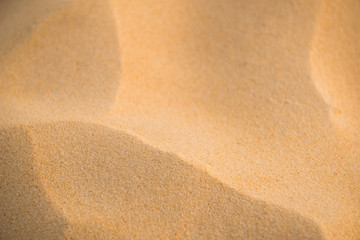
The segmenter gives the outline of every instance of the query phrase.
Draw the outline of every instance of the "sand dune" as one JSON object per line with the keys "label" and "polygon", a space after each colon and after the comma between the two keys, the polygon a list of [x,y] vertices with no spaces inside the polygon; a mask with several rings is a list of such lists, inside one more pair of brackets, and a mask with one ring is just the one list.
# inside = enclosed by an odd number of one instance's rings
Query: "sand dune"
{"label": "sand dune", "polygon": [[360,71],[358,67],[360,59],[360,48],[358,41],[360,34],[358,30],[360,26],[359,18],[360,12],[360,3],[357,1],[323,1],[317,17],[316,35],[314,34],[311,58],[315,84],[326,102],[330,107],[330,114],[332,119],[340,132],[346,131],[345,135],[350,136],[358,139],[360,117],[359,113],[360,101],[360,86],[359,82],[360,76]]}
{"label": "sand dune", "polygon": [[360,7],[356,0],[344,1],[212,0],[155,0],[151,1],[45,0],[8,0],[0,2],[0,117],[1,198],[0,239],[10,239],[239,239],[359,239],[360,235],[360,108],[359,51],[357,41]]}
{"label": "sand dune", "polygon": [[[10,207],[21,203],[26,208],[33,210],[32,218],[37,218],[42,215],[43,202],[51,201],[53,208],[45,213],[47,224],[55,224],[55,229],[44,229],[42,237],[57,233],[72,237],[90,237],[132,239],[137,237],[165,239],[179,237],[207,239],[211,238],[282,239],[321,239],[320,231],[315,223],[289,211],[247,197],[222,184],[217,180],[187,164],[175,155],[160,151],[143,143],[128,134],[98,125],[72,122],[60,122],[50,124],[38,125],[21,128],[4,129],[1,134],[4,138],[2,153],[7,161],[1,166],[5,171],[5,180],[10,177],[10,186],[2,181],[8,188],[4,195],[8,197],[6,202]],[[13,224],[5,221],[1,225],[14,231],[5,232],[12,237],[26,236],[27,232],[23,231],[16,234]],[[29,228],[42,227],[40,225],[20,221],[26,216],[16,216],[18,220],[16,227]],[[31,196],[33,201],[12,202],[16,194]],[[35,185],[38,192],[35,196],[23,191],[27,184]],[[14,208],[4,209],[6,219],[14,217]],[[22,182],[20,176],[30,177],[34,171],[35,179]],[[10,161],[19,161],[19,169],[15,170]],[[66,224],[59,224],[59,219],[66,219]],[[25,168],[33,170],[29,174]],[[18,151],[25,147],[24,152]],[[18,180],[13,179],[17,174]],[[33,183],[40,180],[40,184]],[[18,138],[13,140],[10,136]]]}

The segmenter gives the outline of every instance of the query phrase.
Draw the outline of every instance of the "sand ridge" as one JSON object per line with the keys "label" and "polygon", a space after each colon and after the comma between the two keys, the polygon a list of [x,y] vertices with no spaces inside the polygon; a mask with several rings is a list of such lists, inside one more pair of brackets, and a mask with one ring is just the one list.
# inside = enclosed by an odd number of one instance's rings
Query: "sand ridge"
{"label": "sand ridge", "polygon": [[360,4],[356,1],[340,2],[342,1],[323,1],[317,17],[316,35],[314,33],[311,55],[311,60],[315,84],[317,88],[329,106],[332,120],[340,132],[346,132],[344,136],[350,136],[355,139],[359,138],[358,131],[360,98],[358,93],[360,91],[358,82],[360,74],[358,66],[360,53],[359,45],[357,43],[359,36],[358,30],[359,24],[358,17],[360,13]]}

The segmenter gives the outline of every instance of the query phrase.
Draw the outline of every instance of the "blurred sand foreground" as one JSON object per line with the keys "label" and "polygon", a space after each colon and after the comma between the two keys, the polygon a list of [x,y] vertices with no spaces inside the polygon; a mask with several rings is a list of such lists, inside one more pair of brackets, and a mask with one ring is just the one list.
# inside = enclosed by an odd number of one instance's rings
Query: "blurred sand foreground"
{"label": "blurred sand foreground", "polygon": [[0,8],[0,239],[360,239],[360,0],[135,0],[1,0]]}

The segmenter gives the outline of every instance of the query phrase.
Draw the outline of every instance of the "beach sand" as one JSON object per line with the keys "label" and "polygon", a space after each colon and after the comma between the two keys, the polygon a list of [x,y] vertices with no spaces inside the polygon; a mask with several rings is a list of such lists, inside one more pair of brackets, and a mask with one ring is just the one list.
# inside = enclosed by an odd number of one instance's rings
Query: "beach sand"
{"label": "beach sand", "polygon": [[155,0],[149,1],[101,0],[5,0],[0,3],[0,239],[360,239],[360,67],[360,31],[360,2],[356,0],[288,0]]}

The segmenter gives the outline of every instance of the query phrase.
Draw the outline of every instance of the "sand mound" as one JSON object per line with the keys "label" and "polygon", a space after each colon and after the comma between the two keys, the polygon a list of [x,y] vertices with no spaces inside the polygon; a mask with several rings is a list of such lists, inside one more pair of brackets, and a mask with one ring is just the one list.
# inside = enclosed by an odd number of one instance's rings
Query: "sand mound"
{"label": "sand mound", "polygon": [[[92,237],[131,239],[138,237],[164,239],[183,237],[197,239],[222,238],[271,239],[321,239],[319,231],[314,223],[296,214],[242,195],[201,171],[197,170],[174,155],[160,151],[143,143],[128,134],[98,125],[72,122],[61,122],[52,124],[29,126],[27,133],[21,128],[4,129],[1,133],[3,139],[1,153],[4,158],[1,168],[6,171],[0,185],[8,188],[2,192],[2,199],[6,199],[6,206],[12,206],[1,210],[5,213],[2,224],[8,237],[13,238],[27,235],[26,231],[15,232],[15,228],[41,228],[41,224],[53,226],[53,229],[44,228],[38,237],[53,237],[57,234],[65,234],[69,237]],[[36,219],[46,216],[47,222],[26,222],[21,219]],[[40,211],[48,201],[48,197],[53,205],[46,213]],[[12,202],[16,195],[20,195],[21,202]],[[18,219],[15,226],[10,222],[6,219]],[[22,216],[27,210],[31,211],[32,215]],[[36,189],[34,195],[29,185]],[[62,222],[65,217],[66,225]],[[17,161],[16,165],[10,162]]]}
{"label": "sand mound", "polygon": [[360,71],[359,67],[360,59],[360,46],[358,42],[360,35],[358,30],[360,26],[359,15],[360,17],[360,3],[357,1],[323,1],[320,7],[317,19],[316,31],[314,35],[311,58],[315,84],[330,108],[332,119],[341,132],[346,131],[345,135],[349,135],[359,139],[359,132],[360,114],[359,110],[360,106]]}
{"label": "sand mound", "polygon": [[217,0],[174,1],[162,0],[115,1],[79,0],[7,0],[0,2],[0,141],[1,198],[0,238],[15,239],[159,238],[270,239],[358,239],[360,235],[360,164],[359,71],[356,64],[359,60],[358,33],[360,6],[356,0],[344,2],[337,1]]}

